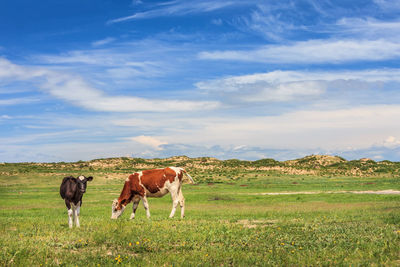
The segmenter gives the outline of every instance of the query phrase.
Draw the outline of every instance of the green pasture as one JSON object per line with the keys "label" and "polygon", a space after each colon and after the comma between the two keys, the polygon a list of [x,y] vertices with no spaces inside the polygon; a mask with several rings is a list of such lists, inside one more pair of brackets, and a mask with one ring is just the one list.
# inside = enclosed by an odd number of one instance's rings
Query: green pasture
{"label": "green pasture", "polygon": [[[118,221],[111,220],[111,201],[118,196],[123,184],[123,179],[104,179],[113,175],[93,174],[95,180],[88,184],[87,192],[84,196],[80,219],[81,228],[69,229],[66,208],[58,192],[60,182],[65,174],[37,173],[26,173],[0,176],[0,266],[110,266],[115,265],[138,266],[356,266],[400,266],[400,195],[360,194],[348,193],[343,191],[400,190],[400,179],[395,177],[324,177],[285,175],[256,171],[237,173],[225,173],[221,170],[215,176],[204,171],[190,174],[201,183],[195,185],[185,184],[183,190],[186,201],[186,217],[181,221],[179,207],[175,219],[167,219],[172,206],[170,196],[159,199],[149,199],[151,220],[147,220],[142,204],[138,207],[135,220],[129,220],[131,203]],[[315,194],[263,195],[268,192],[315,192]]]}

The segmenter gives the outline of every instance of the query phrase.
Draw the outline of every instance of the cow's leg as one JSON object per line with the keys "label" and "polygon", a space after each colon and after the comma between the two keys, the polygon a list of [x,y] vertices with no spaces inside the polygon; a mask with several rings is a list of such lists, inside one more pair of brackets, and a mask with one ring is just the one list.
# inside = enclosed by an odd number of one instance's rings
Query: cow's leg
{"label": "cow's leg", "polygon": [[142,197],[144,207],[146,211],[146,214],[147,218],[150,218],[150,214],[148,201],[146,196]]}
{"label": "cow's leg", "polygon": [[73,211],[74,210],[70,209],[68,210],[69,222],[68,220],[69,225],[69,228],[72,228],[73,226],[73,217],[72,219],[73,215]]}
{"label": "cow's leg", "polygon": [[181,218],[184,218],[184,210],[185,206],[184,208],[185,199],[182,192],[182,188],[180,187],[178,195],[178,198],[181,209]]}
{"label": "cow's leg", "polygon": [[79,201],[75,207],[75,215],[74,213],[76,227],[80,227],[79,217],[80,213],[80,204],[81,204]]}
{"label": "cow's leg", "polygon": [[130,217],[130,219],[134,219],[135,217],[135,213],[140,201],[140,197],[134,197],[133,202],[133,208],[132,213]]}
{"label": "cow's leg", "polygon": [[65,203],[68,210],[68,220],[69,228],[72,228],[73,226],[73,219],[72,221],[73,212],[71,208],[71,206],[70,201],[69,201],[66,199],[65,198]]}
{"label": "cow's leg", "polygon": [[178,191],[179,189],[175,190],[172,190],[170,191],[171,193],[172,202],[173,204],[171,212],[169,218],[175,217],[174,216],[174,215],[176,211],[177,205],[179,204]]}
{"label": "cow's leg", "polygon": [[72,210],[71,208],[72,213],[72,217],[71,218],[74,223],[75,221],[75,226],[76,224],[77,217],[76,212],[77,206],[73,203],[71,203],[71,206]]}

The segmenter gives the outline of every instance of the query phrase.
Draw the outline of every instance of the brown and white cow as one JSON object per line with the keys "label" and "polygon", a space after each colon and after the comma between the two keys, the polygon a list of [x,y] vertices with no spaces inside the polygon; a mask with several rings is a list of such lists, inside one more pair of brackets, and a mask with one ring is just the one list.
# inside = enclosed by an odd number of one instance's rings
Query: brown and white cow
{"label": "brown and white cow", "polygon": [[181,218],[184,218],[184,198],[182,192],[182,181],[184,173],[194,184],[192,177],[182,168],[176,167],[167,167],[169,168],[146,170],[134,173],[127,178],[119,198],[114,200],[112,206],[112,213],[111,218],[116,219],[121,216],[128,204],[133,200],[133,211],[129,219],[134,219],[136,210],[140,201],[143,200],[143,204],[148,218],[150,218],[149,204],[148,203],[147,197],[161,197],[170,192],[173,204],[171,213],[169,217],[172,218],[174,215],[179,202],[181,209]]}

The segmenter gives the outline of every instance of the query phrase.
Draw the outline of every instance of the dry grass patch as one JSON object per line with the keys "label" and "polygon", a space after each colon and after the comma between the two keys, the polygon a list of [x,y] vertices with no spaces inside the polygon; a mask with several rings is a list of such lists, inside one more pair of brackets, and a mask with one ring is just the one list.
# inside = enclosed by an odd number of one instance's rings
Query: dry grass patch
{"label": "dry grass patch", "polygon": [[238,224],[244,226],[242,227],[250,228],[263,227],[267,227],[275,224],[279,222],[279,220],[259,220],[261,219],[256,220],[252,220],[244,219],[245,220],[240,220],[236,222]]}

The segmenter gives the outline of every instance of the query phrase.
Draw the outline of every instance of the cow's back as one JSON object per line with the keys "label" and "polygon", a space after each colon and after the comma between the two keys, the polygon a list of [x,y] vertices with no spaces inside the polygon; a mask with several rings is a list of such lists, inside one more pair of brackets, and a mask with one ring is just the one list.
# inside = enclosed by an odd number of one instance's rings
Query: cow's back
{"label": "cow's back", "polygon": [[177,175],[175,171],[169,168],[164,168],[166,169],[161,169],[145,170],[139,173],[139,175],[140,183],[151,193],[156,193],[161,189],[159,188],[163,188],[167,180],[171,183],[175,180],[176,175]]}
{"label": "cow's back", "polygon": [[151,193],[155,193],[159,191],[160,190],[158,189],[163,187],[165,183],[165,174],[163,169],[155,169],[151,170],[145,170],[141,172],[140,172],[138,177],[140,181],[140,182],[144,187],[146,189]]}

